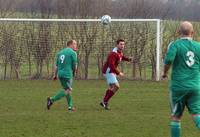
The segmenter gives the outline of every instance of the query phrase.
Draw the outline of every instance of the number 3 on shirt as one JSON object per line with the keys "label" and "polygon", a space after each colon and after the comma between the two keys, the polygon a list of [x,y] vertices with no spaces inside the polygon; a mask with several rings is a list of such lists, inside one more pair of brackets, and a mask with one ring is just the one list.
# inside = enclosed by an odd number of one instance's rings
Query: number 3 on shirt
{"label": "number 3 on shirt", "polygon": [[194,65],[195,62],[194,57],[194,53],[192,51],[188,51],[186,55],[188,57],[188,61],[187,59],[186,63],[190,68],[193,64]]}
{"label": "number 3 on shirt", "polygon": [[64,63],[65,57],[65,55],[61,55],[60,57],[61,63]]}

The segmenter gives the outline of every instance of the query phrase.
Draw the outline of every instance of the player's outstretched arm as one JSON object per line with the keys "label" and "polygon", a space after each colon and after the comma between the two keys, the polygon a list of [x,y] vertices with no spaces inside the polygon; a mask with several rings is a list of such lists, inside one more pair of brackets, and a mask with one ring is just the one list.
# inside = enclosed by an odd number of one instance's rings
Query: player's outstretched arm
{"label": "player's outstretched arm", "polygon": [[171,64],[165,64],[164,67],[164,69],[162,77],[164,79],[168,77],[168,72],[171,66]]}
{"label": "player's outstretched arm", "polygon": [[120,77],[124,77],[124,73],[120,72],[119,75]]}
{"label": "player's outstretched arm", "polygon": [[73,69],[73,77],[76,77],[78,68],[77,65],[78,64],[76,64]]}
{"label": "player's outstretched arm", "polygon": [[73,77],[76,77],[76,75],[78,68],[78,62],[77,53],[75,52],[73,52],[72,57],[73,71]]}
{"label": "player's outstretched arm", "polygon": [[130,57],[122,56],[122,60],[124,61],[131,62],[132,61],[132,57]]}
{"label": "player's outstretched arm", "polygon": [[54,73],[53,80],[57,80],[57,75],[58,69],[56,65],[54,67]]}

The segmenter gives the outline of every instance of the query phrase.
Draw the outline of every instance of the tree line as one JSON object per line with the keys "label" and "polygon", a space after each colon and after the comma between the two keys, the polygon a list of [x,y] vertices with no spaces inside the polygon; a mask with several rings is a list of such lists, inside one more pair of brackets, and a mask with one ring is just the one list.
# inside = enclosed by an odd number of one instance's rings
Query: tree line
{"label": "tree line", "polygon": [[57,18],[96,18],[100,17],[105,14],[109,14],[111,17],[118,18],[157,18],[165,20],[165,19],[170,20],[168,19],[177,20],[189,20],[198,21],[200,17],[199,13],[200,11],[199,7],[200,5],[200,0],[9,0],[3,1],[5,0],[0,0],[0,17],[17,17],[16,12],[25,12],[24,17],[30,17],[34,18],[38,17],[38,13],[43,13],[39,16],[45,18],[51,18],[54,14],[54,17],[57,16]]}
{"label": "tree line", "polygon": [[78,56],[79,65],[77,78],[81,79],[102,78],[102,67],[107,55],[115,45],[118,38],[123,38],[127,41],[126,45],[125,54],[134,58],[134,62],[131,64],[122,64],[121,69],[127,71],[127,76],[132,79],[155,79],[155,73],[156,65],[155,67],[156,31],[156,23],[138,22],[129,22],[123,23],[117,22],[107,26],[105,26],[98,22],[67,22],[63,23],[59,22],[49,23],[37,22],[39,23],[29,22],[26,23],[22,22],[9,22],[5,23],[0,23],[0,55],[1,59],[0,62],[2,71],[0,75],[4,79],[10,79],[14,78],[18,79],[25,78],[35,79],[40,78],[51,78],[53,72],[53,68],[55,60],[55,56],[58,51],[66,46],[66,40],[73,39],[77,40],[79,49]]}

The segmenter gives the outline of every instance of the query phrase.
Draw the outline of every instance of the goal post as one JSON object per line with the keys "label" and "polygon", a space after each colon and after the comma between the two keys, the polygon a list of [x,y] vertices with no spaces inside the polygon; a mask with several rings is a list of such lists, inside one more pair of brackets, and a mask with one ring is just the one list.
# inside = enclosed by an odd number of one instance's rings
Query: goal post
{"label": "goal post", "polygon": [[156,81],[159,81],[160,79],[161,69],[160,71],[161,57],[161,52],[162,54],[161,49],[161,23],[159,19],[157,21],[157,28],[156,43]]}
{"label": "goal post", "polygon": [[[111,19],[111,25],[104,26],[100,23],[101,19],[52,19],[8,18],[0,18],[0,27],[3,28],[0,32],[0,56],[4,56],[4,60],[0,60],[0,66],[3,71],[1,72],[0,77],[5,79],[12,75],[23,75],[22,78],[33,77],[34,73],[34,69],[37,69],[37,73],[44,71],[44,67],[41,65],[47,62],[49,63],[46,67],[52,66],[54,62],[53,63],[54,56],[59,49],[63,48],[67,40],[72,38],[77,40],[81,46],[78,54],[82,55],[80,63],[82,65],[79,71],[80,75],[79,78],[88,79],[93,78],[91,79],[101,78],[101,74],[100,70],[108,52],[115,46],[115,42],[117,38],[124,38],[128,45],[125,49],[126,56],[130,54],[137,59],[133,65],[122,64],[120,67],[129,74],[128,79],[147,79],[159,81],[160,80],[161,62],[161,19]],[[12,47],[12,50],[17,52],[10,54],[11,49],[6,48],[5,44]],[[29,65],[34,61],[36,62],[33,66]],[[12,55],[17,57],[13,61]],[[50,77],[51,72],[46,72]],[[8,74],[9,71],[15,74]],[[131,66],[131,70],[126,68]],[[23,70],[19,67],[23,66]],[[28,67],[28,71],[24,69]],[[47,69],[47,71],[51,71],[51,69]],[[30,74],[22,74],[26,72]],[[27,65],[22,65],[26,62]],[[94,68],[95,65],[99,68]],[[95,51],[94,55],[91,54]],[[89,55],[88,59],[85,58]],[[15,26],[12,28],[9,26]],[[15,31],[10,29],[16,29]],[[62,35],[62,38],[58,37]],[[28,57],[30,61],[27,61]],[[39,69],[37,65],[40,65]]]}

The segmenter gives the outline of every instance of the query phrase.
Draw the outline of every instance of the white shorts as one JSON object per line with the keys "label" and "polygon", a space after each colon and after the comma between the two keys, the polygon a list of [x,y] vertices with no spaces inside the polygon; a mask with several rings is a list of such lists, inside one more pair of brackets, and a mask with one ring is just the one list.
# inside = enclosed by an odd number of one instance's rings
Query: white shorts
{"label": "white shorts", "polygon": [[117,75],[113,73],[109,73],[110,69],[111,68],[107,68],[106,75],[105,75],[107,82],[109,85],[112,84],[118,83],[118,81],[116,76]]}

